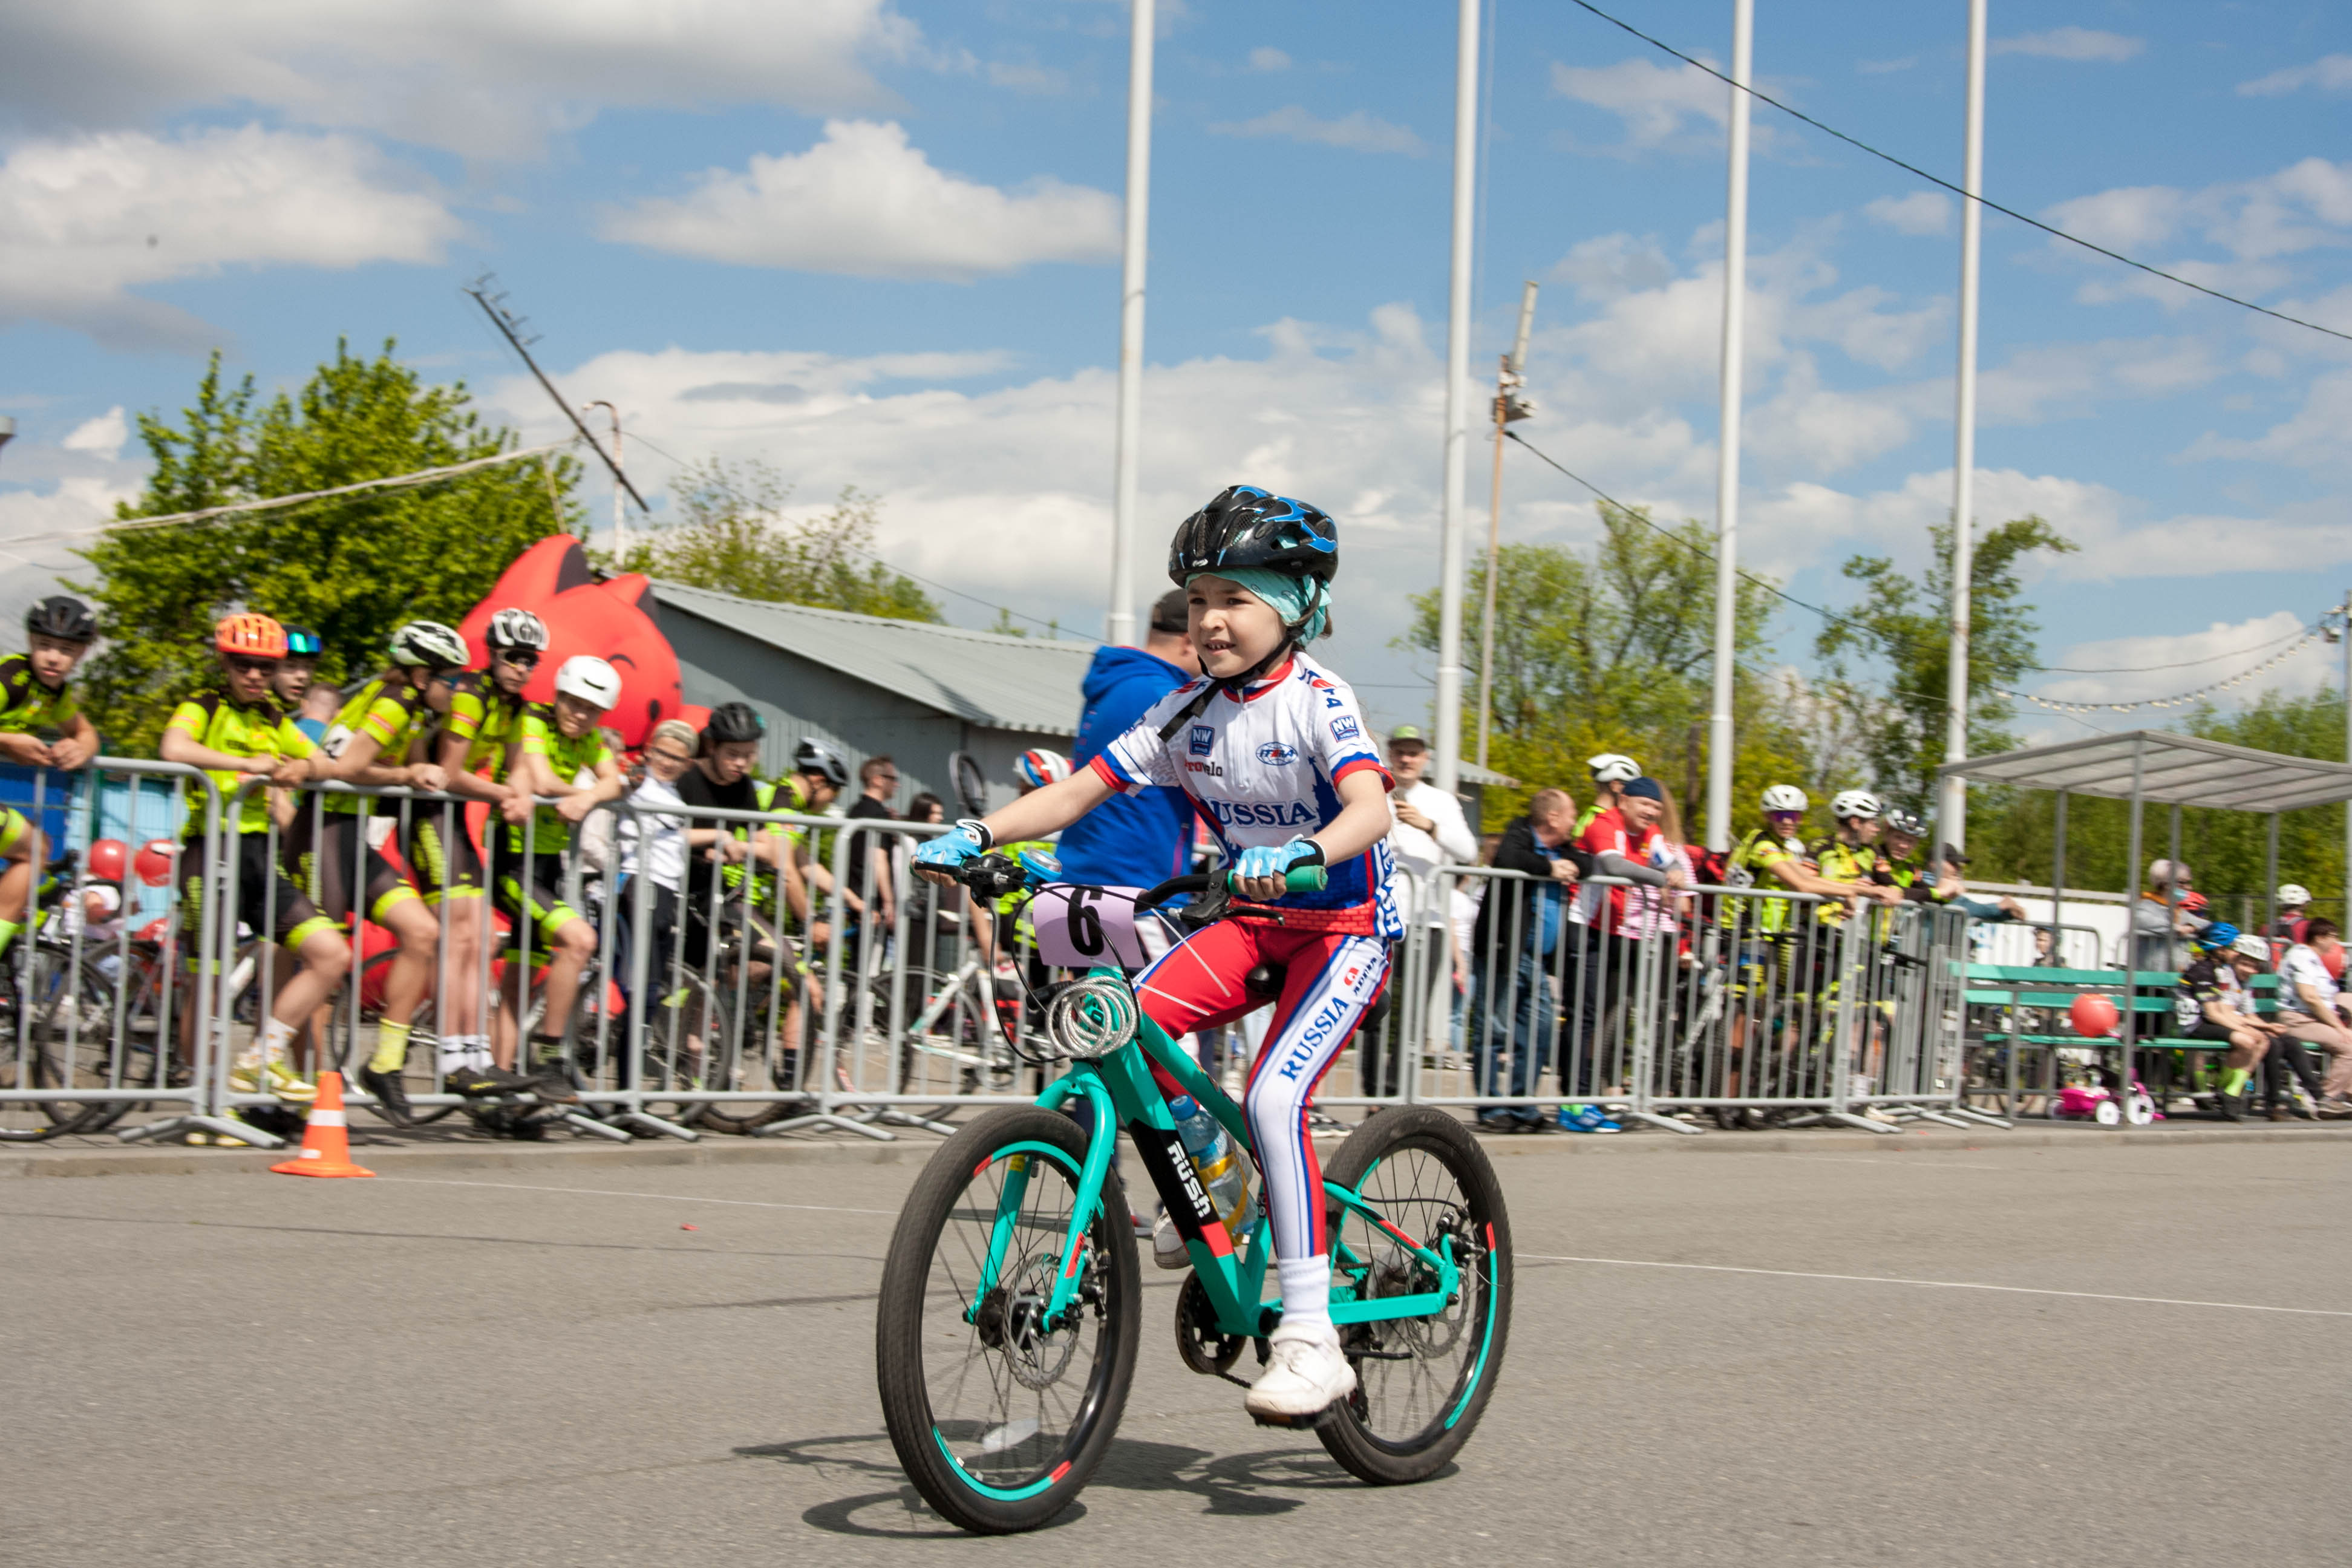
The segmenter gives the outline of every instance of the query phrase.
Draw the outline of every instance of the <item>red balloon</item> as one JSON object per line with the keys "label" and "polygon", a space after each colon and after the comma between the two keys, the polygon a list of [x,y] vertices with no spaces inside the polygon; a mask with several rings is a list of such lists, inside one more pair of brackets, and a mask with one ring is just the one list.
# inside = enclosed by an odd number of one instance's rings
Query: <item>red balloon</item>
{"label": "red balloon", "polygon": [[2075,998],[2069,1010],[2070,1020],[2077,1035],[2085,1037],[2101,1037],[2112,1035],[2119,1023],[2120,1014],[2114,999],[2104,994],[2084,994]]}
{"label": "red balloon", "polygon": [[176,842],[167,839],[154,839],[143,844],[133,859],[133,868],[142,881],[150,887],[162,887],[170,882],[179,847]]}
{"label": "red balloon", "polygon": [[98,880],[120,882],[123,878],[129,855],[127,846],[121,841],[109,838],[93,840],[85,858],[85,867],[89,877]]}

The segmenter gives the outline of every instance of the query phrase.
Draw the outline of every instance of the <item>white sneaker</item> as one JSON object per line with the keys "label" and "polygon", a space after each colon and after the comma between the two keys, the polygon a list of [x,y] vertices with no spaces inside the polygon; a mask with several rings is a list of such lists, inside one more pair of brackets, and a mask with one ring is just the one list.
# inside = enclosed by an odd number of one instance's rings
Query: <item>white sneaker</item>
{"label": "white sneaker", "polygon": [[1153,1261],[1161,1269],[1177,1270],[1191,1268],[1191,1260],[1185,1242],[1174,1224],[1171,1214],[1163,1208],[1152,1226]]}
{"label": "white sneaker", "polygon": [[1297,1326],[1279,1322],[1270,1339],[1270,1363],[1245,1395],[1245,1410],[1262,1424],[1300,1425],[1356,1391],[1357,1375],[1341,1351],[1336,1328],[1328,1325]]}

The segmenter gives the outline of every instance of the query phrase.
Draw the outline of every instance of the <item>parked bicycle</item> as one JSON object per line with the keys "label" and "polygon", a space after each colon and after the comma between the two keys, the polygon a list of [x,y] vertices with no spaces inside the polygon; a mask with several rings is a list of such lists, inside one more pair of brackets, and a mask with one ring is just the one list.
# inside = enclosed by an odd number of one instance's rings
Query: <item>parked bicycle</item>
{"label": "parked bicycle", "polygon": [[[1269,1268],[1267,1226],[1258,1226],[1237,1252],[1185,1151],[1153,1068],[1168,1074],[1255,1160],[1243,1112],[1139,1008],[1128,969],[1107,963],[1051,992],[1041,1058],[1066,1070],[1033,1105],[993,1110],[946,1142],[924,1171],[900,1215],[886,1263],[877,1320],[877,1364],[885,1420],[899,1460],[927,1502],[959,1527],[982,1534],[1034,1530],[1064,1510],[1087,1485],[1118,1428],[1135,1364],[1142,1311],[1139,1252],[1114,1155],[1124,1129],[1182,1236],[1193,1268],[1175,1302],[1177,1349],[1192,1371],[1226,1378],[1250,1345],[1263,1363],[1282,1304],[1260,1299]],[[1318,1416],[1318,1437],[1348,1471],[1374,1485],[1420,1481],[1440,1471],[1469,1439],[1498,1380],[1510,1317],[1512,1240],[1503,1196],[1487,1160],[1459,1120],[1431,1107],[1394,1107],[1374,1113],[1340,1146],[1324,1176],[1332,1271],[1330,1310],[1358,1378],[1358,1391]],[[1140,895],[1037,899],[1059,876],[1051,857],[983,855],[954,874],[984,900],[1025,893],[1044,936],[1055,921],[1102,921],[1114,900],[1148,911],[1181,893],[1210,889],[1211,876],[1181,877]],[[1195,924],[1234,913],[1215,896],[1187,912]],[[1294,890],[1320,883],[1320,867],[1291,873]]]}

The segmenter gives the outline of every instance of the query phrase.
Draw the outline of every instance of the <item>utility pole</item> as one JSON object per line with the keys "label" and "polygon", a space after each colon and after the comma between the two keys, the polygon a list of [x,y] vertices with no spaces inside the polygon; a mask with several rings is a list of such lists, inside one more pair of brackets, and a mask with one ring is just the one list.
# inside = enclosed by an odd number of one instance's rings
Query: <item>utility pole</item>
{"label": "utility pole", "polygon": [[1719,853],[1731,844],[1732,784],[1736,755],[1732,710],[1735,682],[1738,592],[1737,547],[1742,390],[1744,373],[1744,312],[1750,104],[1748,90],[1752,59],[1752,0],[1735,0],[1729,99],[1725,288],[1720,387],[1715,647],[1709,722],[1709,754],[1706,845]]}
{"label": "utility pole", "polygon": [[[1958,351],[1956,378],[1956,435],[1951,570],[1952,602],[1948,679],[1947,764],[1964,761],[1968,752],[1972,602],[1973,511],[1981,211],[1982,132],[1988,0],[1969,0],[1964,153]],[[1946,775],[1938,806],[1937,837],[1956,847],[1966,847],[1966,783],[1957,774]]]}
{"label": "utility pole", "polygon": [[[616,482],[614,492],[613,554],[616,568],[625,561],[627,552],[623,487]],[[583,410],[601,407],[608,413],[612,426],[612,456],[616,474],[625,470],[622,427],[616,407],[607,400],[596,400],[583,406]]]}
{"label": "utility pole", "polygon": [[1440,647],[1435,677],[1435,784],[1451,794],[1458,791],[1461,746],[1461,647],[1469,390],[1468,370],[1473,226],[1475,212],[1479,0],[1457,0],[1457,55],[1447,355],[1445,375],[1440,590]]}
{"label": "utility pole", "polygon": [[1133,552],[1137,524],[1153,63],[1155,0],[1132,0],[1121,306],[1119,373],[1117,395],[1113,528],[1111,544],[1109,606],[1106,619],[1106,640],[1114,647],[1137,644]]}
{"label": "utility pole", "polygon": [[16,431],[16,422],[13,416],[0,416],[0,447],[4,447],[14,437]]}
{"label": "utility pole", "polygon": [[[2347,731],[2347,762],[2352,763],[2352,588],[2347,588],[2342,610],[2343,625],[2338,634],[2344,647],[2344,667],[2343,675]],[[2352,926],[2352,802],[2347,802],[2346,807],[2346,848],[2345,915],[2340,924]]]}
{"label": "utility pole", "polygon": [[582,438],[611,471],[617,485],[649,516],[650,509],[622,471],[614,455],[607,455],[588,430],[575,408],[559,392],[528,351],[528,342],[521,334],[522,320],[503,307],[504,294],[490,294],[487,289],[492,279],[487,274],[463,291],[478,304],[502,336],[506,339]]}
{"label": "utility pole", "polygon": [[1524,384],[1524,370],[1538,284],[1530,279],[1525,283],[1514,349],[1500,362],[1494,404],[1495,437],[1489,527],[1484,575],[1477,765],[1484,770],[1489,763],[1496,591],[1499,549],[1499,517],[1504,444],[1507,424],[1529,417],[1535,405],[1517,395]]}

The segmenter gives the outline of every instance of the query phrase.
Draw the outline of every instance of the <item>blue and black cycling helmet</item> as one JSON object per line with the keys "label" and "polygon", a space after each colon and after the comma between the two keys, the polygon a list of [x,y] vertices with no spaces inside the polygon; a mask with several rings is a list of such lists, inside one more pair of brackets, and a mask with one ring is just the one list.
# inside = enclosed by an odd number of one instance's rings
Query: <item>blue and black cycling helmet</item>
{"label": "blue and black cycling helmet", "polygon": [[29,634],[43,636],[61,641],[86,644],[95,640],[98,629],[95,616],[88,603],[68,595],[53,595],[30,606],[26,613],[26,627]]}
{"label": "blue and black cycling helmet", "polygon": [[2214,952],[2231,948],[2241,934],[2239,929],[2230,922],[2216,921],[2210,923],[2190,939],[2193,945],[2202,951]]}
{"label": "blue and black cycling helmet", "polygon": [[300,658],[318,658],[323,652],[323,644],[318,633],[309,627],[289,623],[284,626],[287,643],[287,657]]}
{"label": "blue and black cycling helmet", "polygon": [[1339,550],[1335,521],[1317,507],[1252,486],[1236,484],[1226,489],[1181,523],[1171,542],[1169,574],[1181,588],[1192,574],[1231,568],[1260,568],[1328,584],[1336,574]]}

